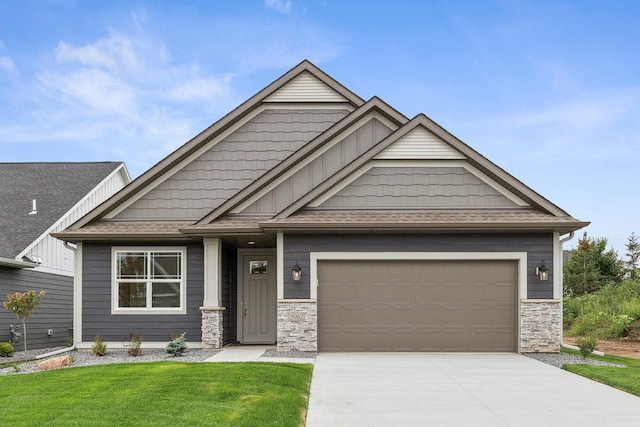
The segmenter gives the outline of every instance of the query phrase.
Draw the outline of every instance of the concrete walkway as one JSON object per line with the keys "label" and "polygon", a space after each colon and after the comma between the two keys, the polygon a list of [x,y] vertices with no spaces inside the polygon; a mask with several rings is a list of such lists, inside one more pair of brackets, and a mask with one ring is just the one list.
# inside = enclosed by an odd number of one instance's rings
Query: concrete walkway
{"label": "concrete walkway", "polygon": [[286,363],[314,363],[314,358],[273,357],[260,357],[268,350],[275,350],[277,346],[244,345],[240,346],[224,346],[221,351],[215,355],[205,360],[205,362],[263,362]]}
{"label": "concrete walkway", "polygon": [[316,357],[306,427],[332,426],[538,426],[640,426],[640,398],[523,356],[512,354],[367,354],[321,353]]}

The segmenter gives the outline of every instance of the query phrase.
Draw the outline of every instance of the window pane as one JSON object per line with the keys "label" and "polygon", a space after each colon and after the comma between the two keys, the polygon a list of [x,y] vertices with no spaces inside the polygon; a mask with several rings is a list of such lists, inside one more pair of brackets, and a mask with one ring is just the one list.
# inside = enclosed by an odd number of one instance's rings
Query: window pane
{"label": "window pane", "polygon": [[180,307],[180,283],[158,283],[156,282],[152,284],[152,307]]}
{"label": "window pane", "polygon": [[119,294],[118,299],[118,307],[146,307],[146,283],[138,283],[120,282],[118,285]]}
{"label": "window pane", "polygon": [[179,279],[181,274],[180,267],[180,253],[172,252],[166,253],[152,253],[152,266],[151,277],[158,279]]}
{"label": "window pane", "polygon": [[131,279],[136,278],[140,279],[145,277],[145,270],[146,258],[144,252],[117,252],[118,272],[118,278],[122,278]]}

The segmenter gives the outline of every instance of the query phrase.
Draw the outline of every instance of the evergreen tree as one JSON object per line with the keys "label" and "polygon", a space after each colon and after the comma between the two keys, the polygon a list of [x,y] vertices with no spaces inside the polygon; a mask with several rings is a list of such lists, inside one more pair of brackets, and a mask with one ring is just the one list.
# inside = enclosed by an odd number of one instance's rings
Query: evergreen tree
{"label": "evergreen tree", "polygon": [[596,291],[608,283],[613,282],[617,283],[621,281],[623,273],[617,254],[613,249],[606,251],[607,242],[607,238],[589,238],[585,232],[582,239],[579,240],[577,249],[572,250],[569,260],[564,266],[564,289],[566,294],[576,296]]}
{"label": "evergreen tree", "polygon": [[625,275],[631,279],[635,279],[639,277],[638,267],[638,263],[640,260],[640,243],[637,236],[633,233],[629,237],[626,245],[628,261],[624,261],[625,269]]}

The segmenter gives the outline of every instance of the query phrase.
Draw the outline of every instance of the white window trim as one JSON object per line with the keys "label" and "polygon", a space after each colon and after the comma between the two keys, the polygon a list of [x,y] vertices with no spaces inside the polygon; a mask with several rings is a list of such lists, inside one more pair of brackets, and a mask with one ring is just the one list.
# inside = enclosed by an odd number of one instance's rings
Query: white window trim
{"label": "white window trim", "polygon": [[[186,247],[162,246],[122,246],[120,247],[112,247],[111,262],[112,266],[111,283],[111,314],[132,314],[155,315],[169,314],[173,315],[178,314],[186,314],[187,279],[186,262],[187,251]],[[181,252],[181,268],[180,291],[180,307],[172,308],[163,307],[159,308],[148,307],[144,308],[137,307],[133,308],[118,307],[117,265],[117,259],[116,252]]]}

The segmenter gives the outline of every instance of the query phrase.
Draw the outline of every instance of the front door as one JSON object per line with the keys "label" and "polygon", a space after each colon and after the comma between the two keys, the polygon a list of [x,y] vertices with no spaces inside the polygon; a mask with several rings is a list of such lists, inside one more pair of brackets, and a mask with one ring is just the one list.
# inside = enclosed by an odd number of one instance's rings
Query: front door
{"label": "front door", "polygon": [[277,289],[276,278],[276,257],[274,251],[243,250],[239,254],[241,269],[239,277],[238,293],[239,309],[239,335],[238,339],[241,343],[254,344],[272,344],[276,342]]}

